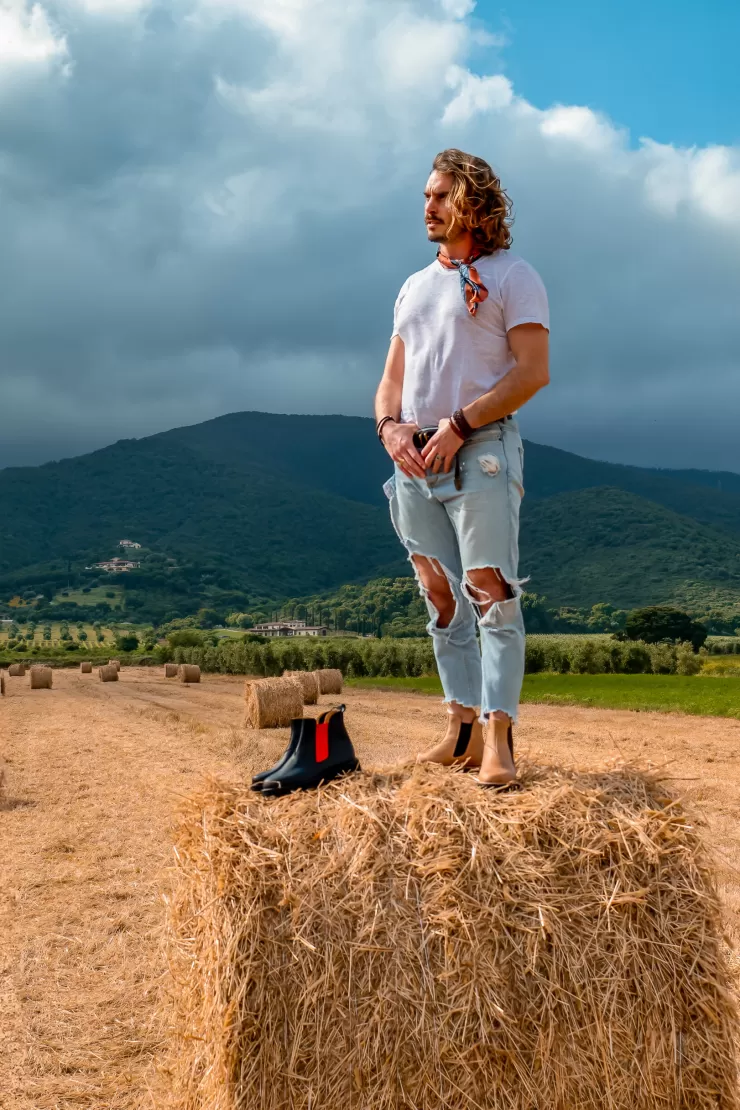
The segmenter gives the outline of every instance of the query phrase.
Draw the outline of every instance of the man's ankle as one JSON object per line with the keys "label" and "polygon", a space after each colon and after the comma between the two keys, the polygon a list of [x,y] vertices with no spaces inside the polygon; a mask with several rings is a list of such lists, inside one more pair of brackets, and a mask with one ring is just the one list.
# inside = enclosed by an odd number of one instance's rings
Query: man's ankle
{"label": "man's ankle", "polygon": [[449,716],[467,723],[473,722],[477,718],[477,713],[474,708],[462,706],[454,703],[448,705],[447,712]]}

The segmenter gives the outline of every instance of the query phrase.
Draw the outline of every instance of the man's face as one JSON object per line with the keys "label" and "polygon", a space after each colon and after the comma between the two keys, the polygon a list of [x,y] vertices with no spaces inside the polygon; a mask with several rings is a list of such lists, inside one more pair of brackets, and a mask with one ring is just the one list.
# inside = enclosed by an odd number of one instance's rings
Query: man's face
{"label": "man's face", "polygon": [[428,237],[431,242],[445,242],[450,236],[452,220],[448,206],[447,197],[453,183],[451,175],[433,171],[428,180],[425,190],[425,221]]}

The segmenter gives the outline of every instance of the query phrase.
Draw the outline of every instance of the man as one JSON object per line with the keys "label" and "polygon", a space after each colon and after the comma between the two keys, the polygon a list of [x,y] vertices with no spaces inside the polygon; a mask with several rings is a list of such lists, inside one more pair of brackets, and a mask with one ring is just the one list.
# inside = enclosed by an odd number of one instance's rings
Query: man
{"label": "man", "polygon": [[425,221],[429,240],[438,247],[436,260],[406,280],[395,303],[393,335],[375,406],[378,434],[396,469],[386,486],[394,528],[407,549],[428,608],[436,658],[449,717],[445,737],[418,759],[449,765],[458,762],[477,769],[480,784],[505,790],[517,786],[512,737],[523,676],[525,645],[518,574],[518,527],[524,453],[514,413],[548,382],[549,319],[546,292],[538,275],[524,260],[510,253],[510,203],[493,169],[482,159],[452,148],[437,155],[425,191]]}

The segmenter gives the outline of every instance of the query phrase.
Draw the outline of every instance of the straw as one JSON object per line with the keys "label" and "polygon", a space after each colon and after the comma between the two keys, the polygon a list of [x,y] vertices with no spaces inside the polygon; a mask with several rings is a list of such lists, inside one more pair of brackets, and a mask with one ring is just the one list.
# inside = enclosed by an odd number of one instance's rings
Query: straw
{"label": "straw", "polygon": [[470,775],[421,766],[343,778],[321,789],[267,802],[244,786],[216,782],[184,803],[177,836],[178,883],[169,910],[175,997],[181,1037],[173,1064],[183,1110],[664,1110],[738,1110],[733,1034],[738,1027],[720,941],[719,907],[714,882],[694,824],[656,778],[630,767],[606,774],[522,766],[523,791],[502,796],[481,790]]}

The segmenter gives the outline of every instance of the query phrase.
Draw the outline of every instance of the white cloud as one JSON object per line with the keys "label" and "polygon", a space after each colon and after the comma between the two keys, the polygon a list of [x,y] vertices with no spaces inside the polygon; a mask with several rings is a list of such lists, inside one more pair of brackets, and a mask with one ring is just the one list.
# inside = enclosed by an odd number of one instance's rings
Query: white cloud
{"label": "white cloud", "polygon": [[694,208],[722,223],[740,225],[740,150],[714,146],[708,148],[681,150],[645,139],[642,146],[646,166],[645,188],[654,205],[667,216],[677,217],[682,207]]}
{"label": "white cloud", "polygon": [[150,4],[150,0],[72,0],[82,8],[91,13],[98,16],[106,16],[112,18],[129,18]]}
{"label": "white cloud", "polygon": [[406,94],[421,91],[440,84],[440,75],[444,74],[458,56],[466,40],[465,28],[446,21],[421,18],[408,12],[403,12],[378,31],[378,72],[386,89],[394,94]]}
{"label": "white cloud", "polygon": [[[552,302],[553,385],[527,408],[525,427],[535,439],[624,461],[740,467],[737,436],[740,269],[740,151],[726,147],[680,149],[645,139],[634,149],[625,130],[585,106],[528,104],[501,72],[472,73],[468,62],[482,31],[467,0],[145,0],[46,0],[47,8],[0,0],[13,120],[0,122],[0,235],[3,240],[0,371],[7,450],[55,451],[53,437],[84,450],[101,436],[133,435],[242,407],[365,412],[381,370],[393,301],[404,278],[431,258],[420,221],[421,190],[436,150],[453,144],[492,161],[516,204],[515,245],[544,275]],[[65,83],[52,79],[58,60],[75,65]],[[96,384],[115,379],[115,403]]]}
{"label": "white cloud", "polygon": [[475,0],[441,0],[441,7],[447,14],[456,19],[462,19],[473,12],[476,6]]}
{"label": "white cloud", "polygon": [[450,125],[465,123],[478,113],[497,112],[509,107],[514,99],[511,82],[502,75],[483,77],[477,76],[460,66],[455,65],[448,68],[446,82],[449,87],[457,91],[455,96],[446,106],[442,116],[442,123]]}
{"label": "white cloud", "polygon": [[542,113],[540,126],[543,135],[558,141],[576,144],[595,154],[602,154],[616,151],[625,145],[626,134],[617,131],[609,120],[585,107],[556,105]]}
{"label": "white cloud", "polygon": [[0,0],[0,80],[4,69],[6,77],[13,67],[48,63],[52,58],[64,56],[67,51],[65,37],[55,35],[45,9],[38,3],[29,5],[23,0]]}

